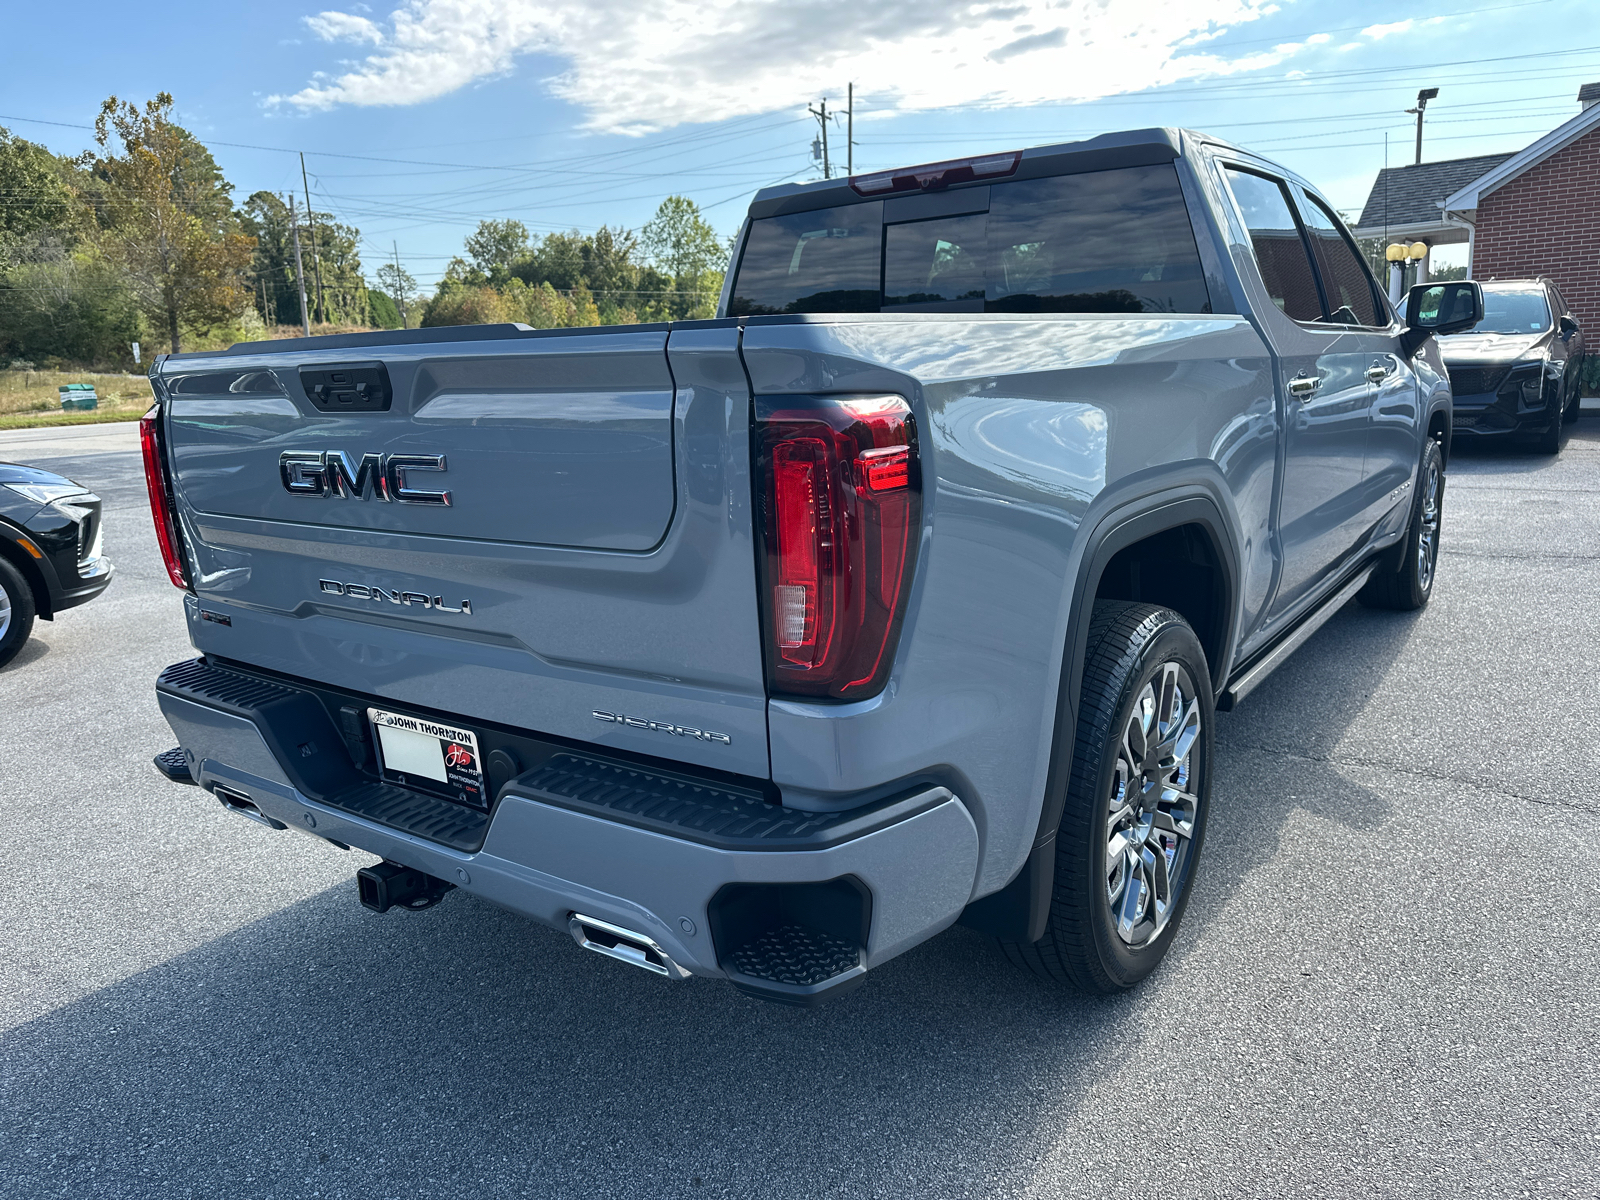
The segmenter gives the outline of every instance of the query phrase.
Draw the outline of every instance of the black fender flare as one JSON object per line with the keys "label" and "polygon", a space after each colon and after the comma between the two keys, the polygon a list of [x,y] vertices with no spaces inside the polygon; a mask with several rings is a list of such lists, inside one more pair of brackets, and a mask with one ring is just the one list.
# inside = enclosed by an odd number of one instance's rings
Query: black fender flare
{"label": "black fender flare", "polygon": [[1225,685],[1240,634],[1241,539],[1224,480],[1214,463],[1204,463],[1199,470],[1144,472],[1101,494],[1081,524],[1074,585],[1067,619],[1048,774],[1033,845],[1019,873],[1003,888],[968,905],[960,922],[1006,940],[1034,942],[1044,935],[1054,883],[1055,838],[1071,773],[1076,724],[1093,602],[1106,567],[1119,551],[1162,531],[1188,525],[1198,526],[1211,542],[1223,572],[1225,626],[1217,661],[1211,664],[1213,687],[1219,691]]}
{"label": "black fender flare", "polygon": [[8,521],[0,519],[0,556],[19,571],[32,590],[37,615],[44,620],[50,620],[54,617],[56,599],[60,590],[55,571],[48,560],[37,560],[21,549],[17,539],[26,537],[26,531]]}

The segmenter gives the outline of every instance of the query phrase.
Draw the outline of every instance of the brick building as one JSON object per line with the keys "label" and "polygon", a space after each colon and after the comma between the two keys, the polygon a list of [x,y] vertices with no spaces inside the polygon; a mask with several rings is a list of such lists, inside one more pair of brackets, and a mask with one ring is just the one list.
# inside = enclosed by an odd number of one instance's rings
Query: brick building
{"label": "brick building", "polygon": [[1430,246],[1468,242],[1470,277],[1482,280],[1546,275],[1554,279],[1593,343],[1600,334],[1600,82],[1579,89],[1580,113],[1517,153],[1393,168],[1379,174],[1355,232],[1360,236],[1424,242]]}
{"label": "brick building", "polygon": [[1590,97],[1580,115],[1444,199],[1443,213],[1448,217],[1469,222],[1472,226],[1469,274],[1480,280],[1548,275],[1554,280],[1592,340],[1600,345],[1600,84],[1588,84],[1579,95]]}

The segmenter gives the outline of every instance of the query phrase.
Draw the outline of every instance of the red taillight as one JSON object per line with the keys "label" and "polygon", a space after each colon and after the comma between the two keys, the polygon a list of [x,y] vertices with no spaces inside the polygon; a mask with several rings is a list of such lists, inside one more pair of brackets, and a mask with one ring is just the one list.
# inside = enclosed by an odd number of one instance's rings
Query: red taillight
{"label": "red taillight", "polygon": [[140,421],[140,436],[147,486],[159,549],[170,580],[177,587],[190,591],[188,572],[182,556],[181,545],[173,510],[164,454],[160,437],[160,406],[150,409]]}
{"label": "red taillight", "polygon": [[920,524],[920,489],[914,421],[909,407],[898,395],[855,398],[788,397],[758,401],[758,465],[763,506],[763,592],[770,681],[774,692],[845,699],[862,699],[882,690],[905,606]]}

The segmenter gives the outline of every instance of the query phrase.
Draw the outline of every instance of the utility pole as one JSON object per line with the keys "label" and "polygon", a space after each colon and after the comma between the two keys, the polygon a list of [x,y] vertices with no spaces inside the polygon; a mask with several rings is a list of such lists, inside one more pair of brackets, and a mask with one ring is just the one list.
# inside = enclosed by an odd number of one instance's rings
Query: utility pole
{"label": "utility pole", "polygon": [[408,321],[403,295],[402,276],[396,241],[392,241],[396,271],[396,294],[395,298],[402,320],[402,328],[409,328]]}
{"label": "utility pole", "polygon": [[829,156],[827,122],[828,118],[826,97],[820,101],[820,108],[808,108],[809,112],[819,120],[821,127],[821,139],[822,161],[825,179],[831,178],[831,166]]}
{"label": "utility pole", "polygon": [[1439,88],[1431,88],[1419,91],[1415,108],[1404,110],[1409,114],[1414,114],[1416,118],[1415,165],[1421,165],[1422,159],[1422,144],[1424,112],[1428,102],[1439,94]]}
{"label": "utility pole", "polygon": [[299,296],[303,330],[305,336],[310,337],[310,327],[306,291],[304,282],[301,246],[295,209],[295,199],[291,192],[289,201],[295,258],[296,279]]}
{"label": "utility pole", "polygon": [[847,85],[847,175],[854,176],[853,163],[853,81]]}
{"label": "utility pole", "polygon": [[303,152],[300,152],[300,161],[309,222],[311,230],[317,301],[317,315],[319,324],[327,320],[322,280],[320,272],[320,259],[314,214],[310,200]]}

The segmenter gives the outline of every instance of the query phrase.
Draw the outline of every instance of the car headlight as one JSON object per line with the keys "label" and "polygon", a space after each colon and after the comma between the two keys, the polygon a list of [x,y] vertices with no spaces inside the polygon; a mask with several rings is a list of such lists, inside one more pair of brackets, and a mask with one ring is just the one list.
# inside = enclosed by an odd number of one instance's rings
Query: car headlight
{"label": "car headlight", "polygon": [[1523,408],[1537,408],[1543,405],[1543,384],[1547,365],[1544,356],[1535,359],[1525,360],[1514,365],[1509,371],[1499,391],[1502,396],[1515,395]]}
{"label": "car headlight", "polygon": [[8,489],[26,498],[41,504],[49,504],[61,499],[85,494],[87,490],[78,485],[68,484],[53,485],[49,484],[4,484]]}

